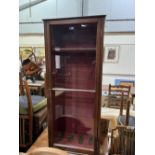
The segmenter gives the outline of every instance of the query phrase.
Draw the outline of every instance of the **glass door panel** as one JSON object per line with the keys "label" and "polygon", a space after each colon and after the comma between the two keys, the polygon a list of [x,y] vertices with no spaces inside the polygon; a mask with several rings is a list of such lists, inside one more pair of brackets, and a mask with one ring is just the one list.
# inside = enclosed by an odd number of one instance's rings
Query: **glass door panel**
{"label": "glass door panel", "polygon": [[54,87],[59,88],[67,88],[91,90],[95,90],[95,75],[96,61],[96,57],[95,52],[93,53],[79,53],[54,55],[55,59],[54,61],[55,61],[53,76],[53,83]]}
{"label": "glass door panel", "polygon": [[61,91],[53,91],[54,95],[55,106],[54,123],[55,130],[54,133],[54,145],[57,146],[68,146],[72,148],[80,148],[92,151],[94,147],[94,139],[93,135],[94,131],[94,111],[95,93],[93,92],[89,92]]}
{"label": "glass door panel", "polygon": [[88,24],[73,24],[67,25],[69,24],[63,25],[55,25],[51,27],[51,33],[53,40],[52,49],[58,52],[59,52],[62,50],[68,50],[66,49],[73,50],[75,47],[75,50],[78,49],[86,48],[91,49],[89,48],[95,49],[96,45],[96,23],[90,23]]}

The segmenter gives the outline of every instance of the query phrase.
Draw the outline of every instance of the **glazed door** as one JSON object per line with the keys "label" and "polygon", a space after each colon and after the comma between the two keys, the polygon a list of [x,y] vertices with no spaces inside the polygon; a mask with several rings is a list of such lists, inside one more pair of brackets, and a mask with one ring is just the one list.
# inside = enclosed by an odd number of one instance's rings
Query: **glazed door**
{"label": "glazed door", "polygon": [[53,60],[52,73],[53,87],[51,91],[53,95],[54,111],[54,141],[52,145],[65,148],[70,148],[74,150],[84,150],[87,152],[94,152],[94,123],[95,117],[94,113],[95,107],[95,102],[96,90],[95,92],[96,84],[96,75],[95,71],[96,67],[96,24],[75,24],[71,25],[57,25],[51,27],[51,34],[53,39],[52,48],[52,56]]}

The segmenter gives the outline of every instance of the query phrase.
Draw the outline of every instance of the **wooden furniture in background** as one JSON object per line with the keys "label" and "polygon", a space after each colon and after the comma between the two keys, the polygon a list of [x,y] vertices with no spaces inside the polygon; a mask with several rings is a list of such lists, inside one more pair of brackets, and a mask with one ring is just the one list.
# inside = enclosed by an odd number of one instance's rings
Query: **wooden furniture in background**
{"label": "wooden furniture in background", "polygon": [[[103,32],[104,22],[105,16],[94,16],[90,17],[69,18],[59,19],[50,19],[44,20],[45,44],[46,67],[46,71],[48,86],[47,90],[48,102],[48,122],[49,142],[49,146],[52,147],[52,146],[67,150],[72,152],[76,152],[96,155],[99,154],[100,147],[99,138],[99,125],[100,113],[102,69],[103,40]],[[64,93],[58,96],[55,94],[60,91]]]}
{"label": "wooden furniture in background", "polygon": [[33,114],[33,138],[34,140],[40,135],[44,128],[45,129],[47,126],[47,106],[38,111]]}
{"label": "wooden furniture in background", "polygon": [[[130,107],[130,100],[128,98],[126,109],[126,113],[125,118],[126,116],[125,120],[124,125],[128,126],[129,121]],[[123,116],[123,103],[121,103],[120,110],[120,116]]]}
{"label": "wooden furniture in background", "polygon": [[29,59],[34,62],[36,62],[36,56],[34,52],[33,53],[34,49],[31,47],[19,47],[19,53],[21,64],[24,60]]}
{"label": "wooden furniture in background", "polygon": [[19,145],[21,148],[25,148],[31,145],[33,141],[32,133],[33,127],[33,115],[32,106],[32,102],[30,94],[30,91],[27,85],[27,83],[25,80],[23,85],[23,83],[20,75],[20,95],[24,95],[24,87],[25,85],[25,88],[27,96],[28,112],[28,114],[26,115],[19,114]]}
{"label": "wooden furniture in background", "polygon": [[45,81],[41,81],[37,80],[35,82],[29,81],[28,80],[28,85],[30,89],[32,95],[33,91],[35,91],[38,95],[43,96],[45,91],[44,88],[45,90]]}
{"label": "wooden furniture in background", "polygon": [[133,104],[133,101],[135,97],[135,82],[131,81],[121,81],[119,85],[124,86],[129,86],[130,88],[130,96],[132,100],[131,104]]}
{"label": "wooden furniture in background", "polygon": [[29,59],[25,59],[27,60],[23,60],[22,64],[22,68],[21,69],[23,73],[27,78],[32,78],[30,79],[35,80],[38,75],[40,74],[41,70],[42,69],[38,66],[40,65],[38,65],[34,62]]}
{"label": "wooden furniture in background", "polygon": [[113,85],[109,84],[108,99],[108,107],[119,108],[120,108],[121,103],[122,101],[125,106],[126,104],[126,102],[129,97],[130,93],[130,86],[129,86]]}
{"label": "wooden furniture in background", "polygon": [[131,126],[135,126],[135,116],[130,116],[130,106],[132,102],[130,101],[133,99],[128,99],[127,102],[126,109],[125,107],[126,112],[127,113],[123,115],[123,104],[121,104],[120,109],[120,114],[118,118],[118,121],[120,125]]}
{"label": "wooden furniture in background", "polygon": [[100,121],[100,137],[99,135],[100,139],[100,154],[103,155],[107,154],[108,152],[108,142],[109,144],[108,139],[108,135],[109,125],[109,121],[110,120],[106,119],[101,118]]}
{"label": "wooden furniture in background", "polygon": [[39,72],[40,72],[41,69],[40,68],[37,64],[36,61],[36,57],[34,51],[33,53],[33,48],[31,47],[19,47],[19,51],[20,59],[22,67],[22,71],[25,76],[30,76],[30,77],[34,76]]}
{"label": "wooden furniture in background", "polygon": [[123,86],[127,86],[134,87],[135,86],[135,82],[131,81],[120,81],[120,84],[119,85]]}
{"label": "wooden furniture in background", "polygon": [[33,111],[33,107],[32,98],[30,92],[30,90],[28,86],[27,81],[22,81],[22,78],[20,73],[20,86],[19,84],[20,90],[20,96],[22,100],[26,100],[27,108],[27,113],[19,113],[19,147],[22,148],[27,149],[33,142],[41,132],[47,125],[47,107],[45,106],[39,108],[38,111],[34,112]]}
{"label": "wooden furniture in background", "polygon": [[[117,126],[116,128],[112,130],[111,139],[111,144],[110,153],[108,154],[113,155],[135,155],[135,128],[131,128],[127,126]],[[114,134],[117,132],[119,134]]]}
{"label": "wooden furniture in background", "polygon": [[132,87],[131,90],[131,103],[133,106],[134,111],[135,109],[135,87]]}

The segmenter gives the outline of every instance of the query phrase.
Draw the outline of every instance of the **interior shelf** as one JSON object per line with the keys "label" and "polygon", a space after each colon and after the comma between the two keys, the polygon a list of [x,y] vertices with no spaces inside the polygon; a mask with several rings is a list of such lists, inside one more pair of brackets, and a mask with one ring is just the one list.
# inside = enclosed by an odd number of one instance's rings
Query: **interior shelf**
{"label": "interior shelf", "polygon": [[94,51],[97,49],[94,47],[70,47],[66,48],[68,47],[63,48],[59,47],[55,47],[53,50],[56,52],[72,52],[73,51],[80,52],[84,51],[82,52],[89,52]]}
{"label": "interior shelf", "polygon": [[64,91],[77,92],[84,92],[95,93],[96,91],[95,90],[83,89],[79,89],[65,88],[53,88],[50,90],[59,91]]}
{"label": "interior shelf", "polygon": [[64,147],[68,147],[74,149],[84,149],[88,151],[93,151],[93,147],[94,143],[93,141],[93,137],[92,135],[84,134],[67,133],[61,134],[63,133],[59,134],[61,133],[57,134],[57,136],[55,140],[54,146]]}

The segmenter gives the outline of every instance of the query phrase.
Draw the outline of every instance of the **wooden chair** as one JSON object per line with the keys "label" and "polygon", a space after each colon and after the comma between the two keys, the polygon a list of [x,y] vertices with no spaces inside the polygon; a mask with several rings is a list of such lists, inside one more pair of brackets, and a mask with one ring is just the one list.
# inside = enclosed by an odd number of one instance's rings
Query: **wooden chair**
{"label": "wooden chair", "polygon": [[99,131],[100,136],[98,137],[100,137],[99,142],[100,140],[100,155],[105,155],[108,151],[108,133],[109,125],[109,121],[110,120],[106,119],[101,118],[100,121],[100,133]]}
{"label": "wooden chair", "polygon": [[108,154],[113,155],[135,155],[135,128],[130,128],[127,126],[117,126],[116,128],[112,130],[111,138],[111,142],[110,153]]}
{"label": "wooden chair", "polygon": [[[32,48],[28,48],[30,49],[24,49],[28,51],[25,53],[27,53],[25,58],[24,59],[25,54],[23,53],[26,52],[21,50],[20,53],[20,59],[22,66],[22,73],[27,77],[33,78],[32,79],[36,77],[37,75],[41,70],[41,69],[37,63],[35,53],[34,53]],[[20,51],[20,48],[19,49]]]}
{"label": "wooden chair", "polygon": [[131,81],[121,81],[119,85],[123,86],[127,86],[134,87],[135,86],[135,82]]}
{"label": "wooden chair", "polygon": [[[126,109],[126,115],[125,124],[124,125],[128,126],[129,120],[130,106],[130,100],[128,98]],[[120,116],[123,116],[123,102],[121,102],[120,109]]]}
{"label": "wooden chair", "polygon": [[[19,142],[20,147],[24,148],[32,144],[32,139],[33,141],[32,137],[33,125],[33,115],[32,106],[32,102],[30,94],[30,91],[27,85],[26,80],[24,83],[25,87],[26,86],[25,88],[27,96],[28,104],[28,114],[25,115],[19,114],[19,135],[20,133],[19,138],[20,136]],[[23,84],[21,83],[20,83],[20,95],[24,95],[25,90],[24,92]]]}
{"label": "wooden chair", "polygon": [[133,126],[135,126],[135,116],[130,116],[130,106],[132,101],[131,100],[133,99],[129,99],[128,98],[126,107],[125,111],[126,109],[126,113],[127,114],[123,115],[123,103],[121,102],[120,110],[120,114],[118,118],[118,121],[120,125]]}
{"label": "wooden chair", "polygon": [[129,98],[130,92],[130,86],[129,86],[113,85],[109,84],[108,99],[108,107],[119,108],[120,108],[121,101],[122,103],[123,101],[124,106],[125,105],[128,98]]}
{"label": "wooden chair", "polygon": [[[21,99],[25,101],[26,99],[26,106],[27,106],[26,110],[27,110],[25,114],[25,111],[23,111],[21,113],[21,109],[20,107],[19,114],[19,147],[22,148],[27,148],[32,144],[35,139],[37,135],[35,134],[39,134],[40,130],[41,131],[39,123],[43,124],[45,122],[46,124],[47,114],[47,109],[46,105],[47,103],[47,99],[42,97],[42,98],[40,97],[40,100],[42,101],[46,102],[42,105],[44,106],[39,107],[36,111],[34,111],[33,106],[33,98],[30,93],[30,90],[28,86],[27,81],[22,81],[21,73],[20,75],[19,75],[20,79],[20,86],[19,84],[20,92],[20,99],[19,97],[20,104],[21,106]],[[37,121],[38,117],[41,117],[41,122]],[[38,105],[40,102],[39,100]],[[43,100],[41,100],[41,99],[45,99]]]}
{"label": "wooden chair", "polygon": [[121,81],[119,85],[124,86],[129,86],[130,88],[130,97],[132,98],[132,102],[131,102],[133,105],[134,96],[135,98],[135,92],[133,95],[132,88],[133,90],[135,86],[135,82],[133,81]]}

